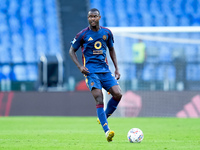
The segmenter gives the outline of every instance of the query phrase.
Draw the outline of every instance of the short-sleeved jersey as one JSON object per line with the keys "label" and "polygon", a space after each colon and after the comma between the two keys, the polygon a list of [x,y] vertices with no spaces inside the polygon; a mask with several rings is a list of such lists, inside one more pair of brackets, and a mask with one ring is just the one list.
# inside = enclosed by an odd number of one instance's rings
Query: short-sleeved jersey
{"label": "short-sleeved jersey", "polygon": [[73,48],[78,49],[80,46],[82,50],[82,55],[83,65],[89,69],[87,70],[91,73],[99,73],[110,72],[109,67],[107,62],[106,53],[107,47],[109,48],[113,47],[114,40],[113,37],[112,33],[108,28],[102,27],[96,32],[87,27],[77,34],[73,41],[71,43]]}

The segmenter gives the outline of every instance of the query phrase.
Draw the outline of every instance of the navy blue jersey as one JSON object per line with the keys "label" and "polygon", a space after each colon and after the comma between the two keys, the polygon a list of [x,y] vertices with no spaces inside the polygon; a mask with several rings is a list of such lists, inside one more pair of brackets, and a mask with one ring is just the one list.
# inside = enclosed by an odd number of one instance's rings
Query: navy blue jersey
{"label": "navy blue jersey", "polygon": [[109,48],[113,47],[113,43],[114,43],[112,32],[107,28],[103,27],[100,27],[99,31],[96,31],[96,32],[87,27],[77,34],[73,41],[71,43],[73,48],[78,49],[80,46],[82,50],[82,55],[83,65],[87,68],[90,73],[101,73],[110,72],[109,67],[107,62],[106,53],[107,47]]}

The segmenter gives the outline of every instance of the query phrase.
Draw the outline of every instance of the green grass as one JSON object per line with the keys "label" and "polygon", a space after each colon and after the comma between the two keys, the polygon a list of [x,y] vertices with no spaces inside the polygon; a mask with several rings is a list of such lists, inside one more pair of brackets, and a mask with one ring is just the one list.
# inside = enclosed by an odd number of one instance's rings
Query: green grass
{"label": "green grass", "polygon": [[[133,150],[131,149],[140,150],[189,150],[200,150],[200,119],[190,119],[168,118],[109,118],[109,125],[111,129],[115,131],[114,141],[110,143],[107,142],[103,131],[100,125],[96,121],[96,117],[0,117],[0,150],[63,150]],[[144,132],[144,140],[140,143],[129,143],[126,136],[129,129],[134,127],[138,127]]]}

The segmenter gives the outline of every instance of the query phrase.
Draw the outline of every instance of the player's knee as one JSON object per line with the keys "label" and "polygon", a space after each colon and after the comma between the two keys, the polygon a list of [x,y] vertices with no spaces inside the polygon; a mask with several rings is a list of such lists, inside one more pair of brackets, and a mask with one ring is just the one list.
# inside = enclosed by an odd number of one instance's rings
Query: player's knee
{"label": "player's knee", "polygon": [[120,92],[117,93],[116,92],[114,96],[113,94],[114,99],[118,101],[120,101],[122,97],[122,93]]}
{"label": "player's knee", "polygon": [[96,105],[103,105],[104,104],[103,101],[103,97],[101,96],[97,96],[95,97],[96,103]]}
{"label": "player's knee", "polygon": [[96,101],[96,105],[103,105],[104,104],[103,101]]}
{"label": "player's knee", "polygon": [[104,103],[99,101],[96,101],[96,105],[104,105]]}

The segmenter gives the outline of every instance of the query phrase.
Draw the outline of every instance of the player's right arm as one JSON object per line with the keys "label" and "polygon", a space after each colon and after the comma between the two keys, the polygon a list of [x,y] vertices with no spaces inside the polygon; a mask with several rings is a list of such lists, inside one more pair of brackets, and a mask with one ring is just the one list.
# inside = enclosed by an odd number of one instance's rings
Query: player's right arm
{"label": "player's right arm", "polygon": [[75,49],[75,48],[71,46],[69,52],[69,54],[71,58],[76,65],[80,71],[80,72],[84,74],[88,74],[89,72],[87,68],[79,63],[76,53],[77,49]]}
{"label": "player's right arm", "polygon": [[83,37],[85,33],[85,31],[84,33],[85,29],[83,30],[77,34],[73,40],[71,42],[71,46],[69,52],[69,54],[71,58],[76,65],[80,71],[80,72],[84,74],[88,74],[89,72],[87,68],[79,63],[76,53],[76,51],[80,48],[78,47],[83,46]]}

